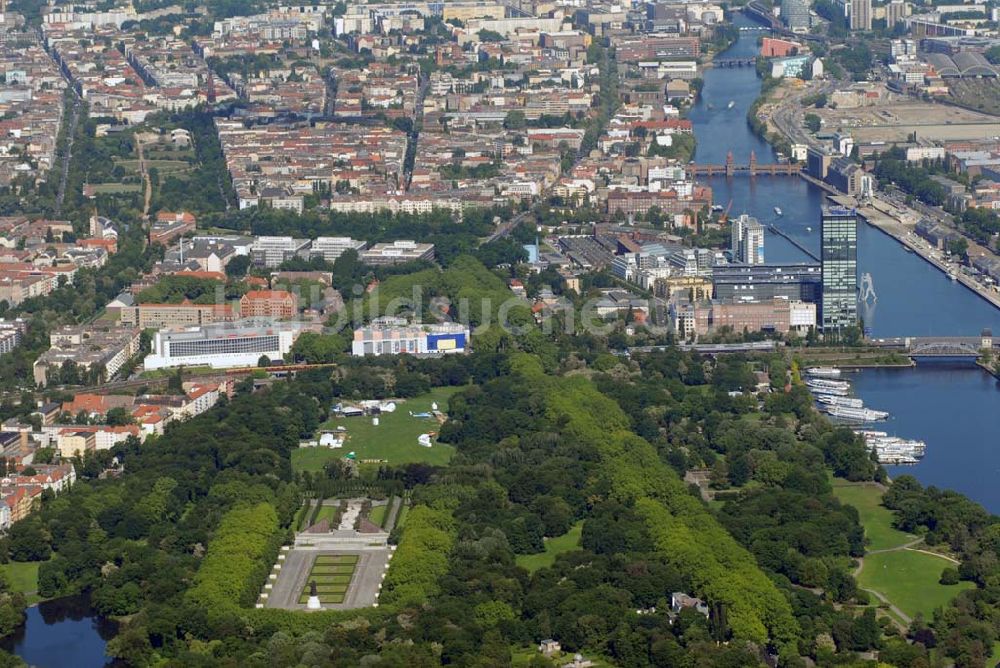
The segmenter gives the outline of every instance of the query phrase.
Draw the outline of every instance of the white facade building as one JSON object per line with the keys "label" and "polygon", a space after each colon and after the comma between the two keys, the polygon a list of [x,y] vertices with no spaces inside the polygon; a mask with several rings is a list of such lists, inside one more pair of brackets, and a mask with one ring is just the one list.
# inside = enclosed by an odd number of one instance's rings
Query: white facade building
{"label": "white facade building", "polygon": [[144,369],[149,370],[182,366],[209,366],[215,368],[225,368],[255,366],[263,355],[273,360],[281,360],[290,350],[298,333],[298,326],[294,323],[273,323],[258,325],[249,320],[176,330],[161,330],[154,335],[152,353],[144,360]]}
{"label": "white facade building", "polygon": [[346,251],[352,249],[360,253],[366,246],[366,242],[353,239],[349,237],[317,237],[312,243],[309,253],[311,257],[321,257],[327,262],[335,262],[338,257]]}
{"label": "white facade building", "polygon": [[731,250],[734,261],[746,264],[764,264],[764,228],[756,218],[743,214],[733,220],[731,232]]}

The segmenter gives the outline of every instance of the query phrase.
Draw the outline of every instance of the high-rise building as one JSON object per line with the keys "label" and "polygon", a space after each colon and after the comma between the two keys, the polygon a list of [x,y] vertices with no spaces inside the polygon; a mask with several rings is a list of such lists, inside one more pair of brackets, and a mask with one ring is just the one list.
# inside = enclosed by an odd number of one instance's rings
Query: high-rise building
{"label": "high-rise building", "polygon": [[826,207],[822,213],[821,247],[822,277],[821,321],[823,330],[828,332],[856,326],[858,317],[857,240],[857,214],[855,210],[842,207]]}
{"label": "high-rise building", "polygon": [[808,31],[810,24],[809,4],[808,0],[781,0],[781,17],[788,28],[794,31]]}
{"label": "high-rise building", "polygon": [[857,31],[870,31],[872,28],[872,5],[871,0],[850,0],[850,29]]}
{"label": "high-rise building", "polygon": [[[886,6],[886,25],[889,30],[893,29],[897,23],[902,22],[904,18],[910,14],[910,5],[904,0],[891,0]],[[898,55],[894,53],[893,55]]]}
{"label": "high-rise building", "polygon": [[756,218],[744,214],[733,220],[731,232],[731,250],[734,261],[749,265],[764,264],[764,228]]}

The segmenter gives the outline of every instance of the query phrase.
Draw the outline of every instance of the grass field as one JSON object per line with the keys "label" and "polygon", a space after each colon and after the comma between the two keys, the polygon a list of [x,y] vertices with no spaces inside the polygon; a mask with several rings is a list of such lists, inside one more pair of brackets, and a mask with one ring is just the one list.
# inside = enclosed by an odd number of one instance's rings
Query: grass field
{"label": "grass field", "polygon": [[409,413],[430,412],[432,403],[437,403],[440,411],[445,412],[449,398],[461,388],[445,387],[436,388],[425,394],[397,403],[397,411],[380,415],[380,425],[374,426],[369,417],[341,418],[331,419],[322,425],[320,429],[332,429],[338,426],[345,426],[348,436],[343,448],[337,449],[317,448],[300,448],[292,452],[292,466],[295,471],[321,472],[325,463],[344,456],[349,452],[355,452],[357,460],[363,464],[363,460],[386,460],[392,465],[419,462],[442,466],[450,460],[454,452],[453,446],[436,443],[430,448],[420,446],[417,441],[420,434],[439,431],[437,420],[411,417]]}
{"label": "grass field", "polygon": [[334,505],[324,505],[318,512],[316,519],[313,523],[314,524],[318,523],[324,519],[329,520],[331,524],[331,528],[336,528],[332,526],[335,515],[339,507]]}
{"label": "grass field", "polygon": [[315,580],[318,595],[322,604],[338,604],[342,602],[347,591],[358,561],[358,555],[317,555],[299,600],[299,604],[307,604],[310,595],[311,585]]}
{"label": "grass field", "polygon": [[[512,648],[511,665],[515,668],[525,668],[531,665],[532,661],[540,656],[537,646],[526,647]],[[583,655],[585,659],[590,661],[593,668],[610,668],[615,665],[608,660],[591,652],[584,652]],[[553,657],[554,665],[562,665],[573,660],[573,653],[567,652],[562,652]]]}
{"label": "grass field", "polygon": [[[179,160],[163,160],[147,159],[146,162],[147,169],[156,168],[162,174],[174,174],[191,170],[191,165],[185,161]],[[116,164],[133,173],[138,173],[139,169],[139,164],[138,159],[129,159],[125,160],[115,160]]]}
{"label": "grass field", "polygon": [[947,586],[938,584],[942,569],[955,565],[943,558],[911,550],[899,550],[885,553],[872,554],[865,557],[864,567],[859,577],[859,582],[862,587],[879,591],[904,612],[912,617],[919,612],[930,618],[933,610],[946,604],[963,590],[972,587],[972,583],[962,581],[956,585]]}
{"label": "grass field", "polygon": [[114,194],[137,193],[142,191],[142,186],[138,184],[108,183],[95,184],[88,184],[89,188],[96,194]]}
{"label": "grass field", "polygon": [[872,551],[893,548],[910,542],[917,537],[892,528],[893,513],[881,504],[882,492],[873,485],[855,484],[835,479],[833,490],[835,495],[841,502],[855,507],[858,511],[868,539],[867,550]]}
{"label": "grass field", "polygon": [[384,524],[389,504],[372,507],[368,517],[369,521],[379,526],[384,526]]}
{"label": "grass field", "polygon": [[41,562],[11,562],[0,565],[6,578],[10,584],[12,591],[22,592],[28,595],[27,597],[29,605],[42,600],[36,593],[38,586],[38,571]]}
{"label": "grass field", "polygon": [[579,547],[582,535],[583,522],[579,521],[571,527],[569,531],[561,536],[545,539],[545,549],[542,553],[527,555],[517,555],[516,563],[530,572],[533,572],[541,568],[551,566],[559,554],[571,551]]}

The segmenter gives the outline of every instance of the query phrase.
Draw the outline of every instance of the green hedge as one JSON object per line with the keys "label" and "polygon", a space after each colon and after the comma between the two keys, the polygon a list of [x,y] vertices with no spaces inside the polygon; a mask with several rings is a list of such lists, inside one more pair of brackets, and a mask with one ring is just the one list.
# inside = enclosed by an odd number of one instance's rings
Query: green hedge
{"label": "green hedge", "polygon": [[437,580],[448,571],[448,556],[455,540],[456,531],[451,513],[446,510],[439,510],[423,505],[417,505],[410,511],[407,524],[384,581],[379,604],[398,608],[422,603],[439,590]]}
{"label": "green hedge", "polygon": [[275,508],[270,503],[261,503],[251,506],[238,506],[224,516],[210,542],[205,556],[194,578],[194,585],[188,592],[188,597],[211,614],[233,612],[235,608],[252,606],[256,602],[260,588],[270,572],[285,535],[280,526]]}

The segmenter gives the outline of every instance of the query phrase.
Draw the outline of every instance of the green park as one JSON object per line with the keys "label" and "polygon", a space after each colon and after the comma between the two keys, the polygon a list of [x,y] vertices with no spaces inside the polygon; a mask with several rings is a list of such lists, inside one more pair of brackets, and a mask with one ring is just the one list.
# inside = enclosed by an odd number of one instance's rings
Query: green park
{"label": "green park", "polygon": [[533,573],[542,568],[551,566],[559,555],[568,552],[579,549],[582,537],[583,521],[576,522],[564,535],[544,539],[544,551],[536,554],[523,554],[516,557],[516,564]]}
{"label": "green park", "polygon": [[438,432],[440,424],[435,417],[417,417],[432,412],[432,404],[437,404],[439,412],[446,413],[449,399],[461,388],[451,387],[440,387],[410,399],[398,401],[396,409],[393,413],[383,412],[379,417],[379,424],[375,425],[370,417],[333,417],[321,425],[320,430],[335,430],[341,426],[345,428],[347,437],[344,446],[338,449],[320,448],[300,448],[292,453],[292,464],[295,471],[321,472],[327,462],[343,457],[353,451],[358,462],[377,460],[393,465],[421,462],[434,465],[446,465],[455,451],[452,446],[439,443],[432,438],[433,446],[425,447],[417,442],[421,434]]}
{"label": "green park", "polygon": [[894,617],[906,624],[919,613],[930,619],[935,608],[944,606],[962,591],[972,587],[972,583],[964,581],[950,585],[940,584],[942,571],[946,568],[957,568],[958,564],[952,557],[934,552],[927,548],[920,537],[900,531],[892,525],[893,513],[882,504],[883,488],[876,484],[855,484],[837,480],[834,485],[834,494],[841,502],[857,508],[867,541],[866,553],[855,573],[859,586],[874,595],[873,603],[887,602]]}

